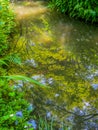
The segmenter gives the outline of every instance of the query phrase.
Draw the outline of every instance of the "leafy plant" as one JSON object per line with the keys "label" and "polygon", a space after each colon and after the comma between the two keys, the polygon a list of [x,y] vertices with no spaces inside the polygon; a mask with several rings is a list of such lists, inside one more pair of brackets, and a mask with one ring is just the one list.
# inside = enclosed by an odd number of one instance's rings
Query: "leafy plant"
{"label": "leafy plant", "polygon": [[[27,108],[29,104],[24,98],[23,94],[24,96],[24,93],[23,92],[19,93],[18,91],[14,89],[14,87],[9,86],[7,81],[3,79],[3,81],[0,77],[0,128],[2,129],[7,128],[5,129],[20,128],[18,129],[23,128],[26,118],[27,120],[27,115],[29,114],[26,109],[27,109]],[[20,118],[16,116],[17,111],[21,111],[19,110],[23,111],[24,118]],[[19,122],[18,125],[15,125],[16,120],[17,121]]]}
{"label": "leafy plant", "polygon": [[[12,130],[16,129],[19,130],[24,129],[24,125],[25,125],[27,119],[30,118],[30,112],[27,111],[27,108],[29,104],[25,99],[24,96],[24,92],[19,92],[19,91],[14,89],[14,86],[9,86],[9,81],[5,78],[0,77],[0,129],[3,130],[7,130],[11,129]],[[17,63],[17,55],[16,57],[11,55],[8,55],[8,51],[10,42],[10,35],[12,32],[15,24],[14,21],[14,15],[12,11],[10,9],[9,5],[9,1],[7,0],[0,0],[0,75],[4,76],[5,75],[7,74],[7,70],[6,70],[5,66],[8,67],[9,63],[12,62]],[[23,116],[21,119],[18,115],[17,117],[17,113],[18,111],[22,111],[23,115]]]}
{"label": "leafy plant", "polygon": [[23,80],[29,82],[30,82],[37,85],[41,87],[45,87],[50,88],[49,86],[45,86],[36,80],[25,76],[19,75],[11,75],[9,76],[0,76],[3,78],[7,78],[9,80],[7,81],[12,80]]}
{"label": "leafy plant", "polygon": [[58,11],[61,11],[59,12],[70,14],[68,15],[72,17],[84,19],[86,21],[94,22],[98,22],[98,1],[96,0],[88,1],[90,0],[84,0],[86,1],[80,0],[63,0],[65,1],[59,0],[51,0],[49,6],[50,8],[55,9]]}
{"label": "leafy plant", "polygon": [[8,46],[9,40],[8,40],[10,37],[10,33],[12,32],[12,28],[13,29],[15,24],[14,19],[14,15],[12,11],[10,9],[9,5],[9,1],[7,0],[0,0],[0,55],[5,55],[7,48],[8,50]]}

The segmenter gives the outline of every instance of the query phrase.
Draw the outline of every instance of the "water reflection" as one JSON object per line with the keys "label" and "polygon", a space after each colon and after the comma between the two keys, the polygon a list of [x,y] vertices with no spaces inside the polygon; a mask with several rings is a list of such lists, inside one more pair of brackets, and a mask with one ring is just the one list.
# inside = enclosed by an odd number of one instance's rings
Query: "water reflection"
{"label": "water reflection", "polygon": [[[64,18],[59,14],[54,13],[49,11],[41,2],[37,1],[33,2],[28,6],[25,2],[25,6],[21,5],[15,5],[14,8],[17,14],[17,20],[19,20],[19,24],[18,33],[15,37],[15,43],[13,47],[12,51],[17,52],[21,55],[23,62],[20,68],[16,66],[11,65],[10,68],[9,73],[19,73],[30,77],[35,79],[39,81],[43,84],[47,86],[47,85],[51,87],[51,89],[35,87],[27,87],[31,85],[29,83],[25,84],[26,93],[26,97],[36,106],[36,111],[39,115],[46,116],[47,110],[49,115],[51,112],[51,114],[57,122],[61,121],[68,126],[70,126],[72,130],[89,129],[94,129],[98,128],[97,122],[98,118],[98,87],[98,27],[87,25],[81,22],[68,18],[67,16]],[[23,11],[21,15],[21,10]]]}

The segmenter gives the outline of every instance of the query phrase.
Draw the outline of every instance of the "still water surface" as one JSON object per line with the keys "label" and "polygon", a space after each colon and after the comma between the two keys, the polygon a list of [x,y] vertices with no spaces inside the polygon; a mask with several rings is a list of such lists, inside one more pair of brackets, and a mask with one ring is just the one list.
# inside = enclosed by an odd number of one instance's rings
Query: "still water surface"
{"label": "still water surface", "polygon": [[[14,9],[16,13],[18,24],[17,34],[14,41],[12,52],[18,52],[21,57],[23,62],[20,66],[21,67],[12,65],[10,67],[9,73],[20,74],[25,75],[31,77],[46,86],[50,86],[50,88],[44,87],[43,88],[27,83],[24,88],[27,92],[26,97],[35,105],[38,115],[45,116],[47,111],[47,116],[52,116],[56,120],[62,122],[62,121],[73,130],[93,130],[98,129],[98,27],[92,25],[88,25],[83,22],[71,19],[67,16],[62,15],[51,11],[47,8],[47,3],[42,1],[33,1],[31,2],[21,2],[13,5]],[[58,129],[61,125],[59,122]],[[19,84],[22,85],[21,81]]]}

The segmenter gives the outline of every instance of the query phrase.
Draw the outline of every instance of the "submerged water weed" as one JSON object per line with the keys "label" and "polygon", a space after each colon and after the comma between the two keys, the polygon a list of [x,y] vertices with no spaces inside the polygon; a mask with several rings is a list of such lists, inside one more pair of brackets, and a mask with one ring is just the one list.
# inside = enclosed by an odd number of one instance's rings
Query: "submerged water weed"
{"label": "submerged water weed", "polygon": [[38,121],[38,129],[41,130],[71,130],[71,127],[67,127],[65,123],[61,122],[54,121],[56,120],[52,117],[51,118],[51,119],[42,118],[40,117]]}

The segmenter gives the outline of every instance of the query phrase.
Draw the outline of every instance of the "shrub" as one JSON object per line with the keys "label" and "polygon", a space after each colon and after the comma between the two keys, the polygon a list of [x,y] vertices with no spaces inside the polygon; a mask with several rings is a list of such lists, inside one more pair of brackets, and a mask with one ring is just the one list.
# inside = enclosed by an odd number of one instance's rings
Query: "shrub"
{"label": "shrub", "polygon": [[13,28],[14,28],[15,25],[14,20],[14,15],[12,11],[10,9],[8,0],[0,0],[0,56],[1,56],[5,55],[6,51],[7,48],[8,50],[8,44],[10,36],[10,32],[11,33]]}
{"label": "shrub", "polygon": [[30,113],[27,110],[27,108],[29,104],[24,98],[24,93],[22,92],[17,91],[19,90],[14,89],[14,87],[13,86],[9,86],[7,80],[1,79],[0,77],[0,130],[7,130],[11,129],[12,130],[17,129],[15,130],[20,130],[24,129],[25,123],[26,125],[26,121],[28,118]]}
{"label": "shrub", "polygon": [[68,15],[72,17],[84,19],[86,21],[94,22],[98,22],[98,1],[96,0],[88,1],[90,0],[84,0],[86,1],[80,0],[62,0],[64,1],[60,0],[52,0],[49,5],[53,10],[54,8],[59,11],[63,13],[65,13],[70,14]]}

